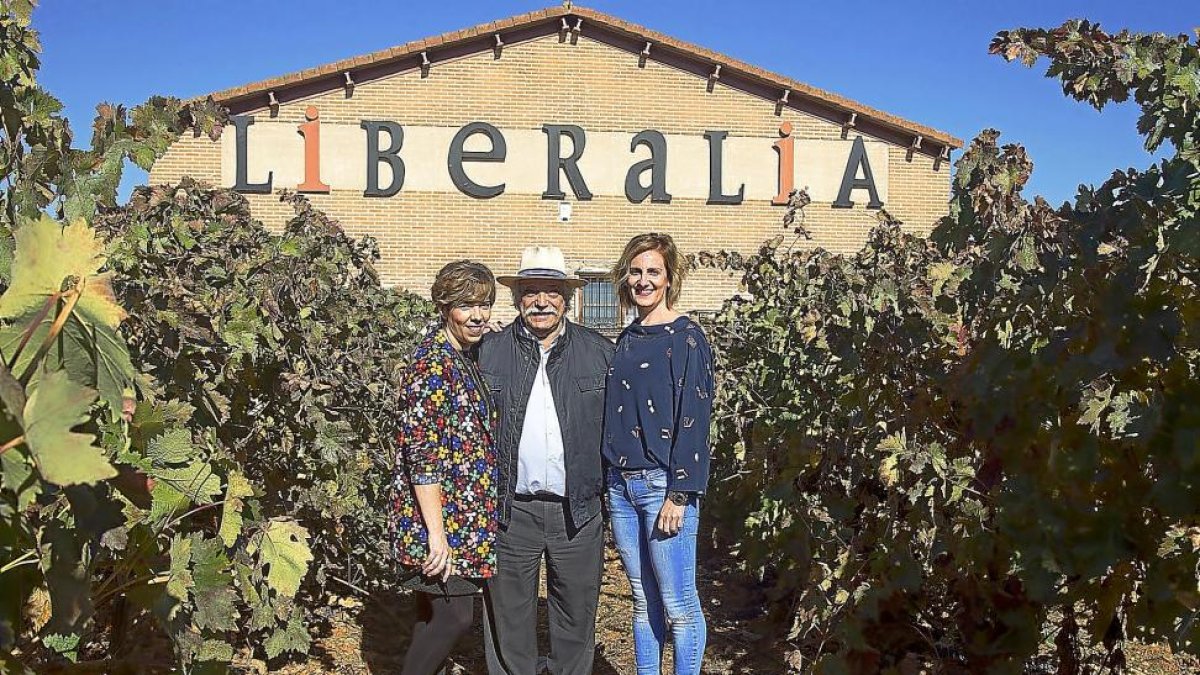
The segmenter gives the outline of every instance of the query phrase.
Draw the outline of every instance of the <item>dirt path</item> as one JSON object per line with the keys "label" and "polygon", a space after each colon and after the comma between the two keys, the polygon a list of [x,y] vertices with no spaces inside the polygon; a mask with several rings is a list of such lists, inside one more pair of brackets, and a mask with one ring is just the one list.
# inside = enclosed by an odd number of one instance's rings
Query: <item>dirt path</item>
{"label": "dirt path", "polygon": [[[737,583],[718,553],[710,551],[701,556],[700,588],[708,624],[709,641],[706,651],[705,673],[784,673],[782,652],[747,629],[764,611],[765,599],[748,584]],[[408,596],[394,595],[376,599],[354,612],[345,613],[336,623],[330,635],[318,641],[309,662],[288,667],[279,672],[293,675],[316,673],[337,673],[349,675],[399,673],[404,651],[408,643],[408,630],[413,604]],[[634,675],[629,586],[611,543],[607,548],[597,623],[597,652],[594,670],[595,675]],[[482,644],[482,629],[477,612],[476,623],[470,635],[462,641],[451,659],[448,675],[474,675],[486,673]],[[547,651],[544,587],[539,605],[539,639],[543,654]]]}

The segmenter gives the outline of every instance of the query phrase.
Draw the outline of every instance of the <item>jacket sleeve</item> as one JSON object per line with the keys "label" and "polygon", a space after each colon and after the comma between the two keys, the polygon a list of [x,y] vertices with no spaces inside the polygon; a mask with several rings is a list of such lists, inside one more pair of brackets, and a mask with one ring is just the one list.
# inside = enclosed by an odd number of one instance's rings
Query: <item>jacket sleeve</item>
{"label": "jacket sleeve", "polygon": [[445,378],[429,371],[429,363],[412,365],[404,376],[399,419],[399,441],[400,451],[397,458],[398,470],[407,470],[413,485],[424,485],[441,483],[443,476],[443,464],[449,452],[449,440],[446,435],[450,427],[447,423],[449,397]]}
{"label": "jacket sleeve", "polygon": [[670,456],[668,490],[702,493],[706,488],[709,473],[710,455],[708,442],[714,389],[713,382],[711,349],[702,331],[692,323],[685,331],[681,331],[674,343],[671,358],[675,380],[676,394],[675,427]]}

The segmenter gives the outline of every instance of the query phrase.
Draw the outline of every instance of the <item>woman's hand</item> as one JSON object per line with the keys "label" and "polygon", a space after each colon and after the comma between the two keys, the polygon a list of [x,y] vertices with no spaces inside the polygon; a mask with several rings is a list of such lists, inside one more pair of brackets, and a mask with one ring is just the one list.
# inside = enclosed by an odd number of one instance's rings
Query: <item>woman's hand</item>
{"label": "woman's hand", "polygon": [[422,567],[423,574],[428,577],[441,577],[444,582],[450,575],[452,567],[452,552],[447,541],[442,514],[442,500],[440,484],[422,484],[414,486],[415,495],[428,532],[428,542],[429,553]]}
{"label": "woman's hand", "polygon": [[682,529],[683,519],[686,506],[677,505],[668,499],[665,499],[656,522],[656,526],[659,531],[668,536],[674,536]]}
{"label": "woman's hand", "polygon": [[440,576],[443,583],[448,579],[452,571],[452,551],[448,544],[446,537],[443,533],[436,534],[430,533],[429,538],[429,552],[421,571],[425,576],[435,578]]}

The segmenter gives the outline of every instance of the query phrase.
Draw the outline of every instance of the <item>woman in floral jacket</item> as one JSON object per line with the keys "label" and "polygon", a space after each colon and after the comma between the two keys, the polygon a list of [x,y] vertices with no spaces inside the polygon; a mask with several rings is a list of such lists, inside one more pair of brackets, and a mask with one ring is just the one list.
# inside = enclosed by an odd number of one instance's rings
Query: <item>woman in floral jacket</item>
{"label": "woman in floral jacket", "polygon": [[459,638],[473,624],[475,600],[484,580],[494,574],[497,520],[496,471],[493,434],[497,414],[473,360],[474,348],[485,331],[495,297],[494,277],[487,267],[467,260],[447,264],[437,275],[431,293],[443,319],[418,346],[402,379],[399,443],[391,515],[394,553],[400,566],[402,583],[417,592],[418,618],[402,672],[406,675],[425,675],[437,672]]}

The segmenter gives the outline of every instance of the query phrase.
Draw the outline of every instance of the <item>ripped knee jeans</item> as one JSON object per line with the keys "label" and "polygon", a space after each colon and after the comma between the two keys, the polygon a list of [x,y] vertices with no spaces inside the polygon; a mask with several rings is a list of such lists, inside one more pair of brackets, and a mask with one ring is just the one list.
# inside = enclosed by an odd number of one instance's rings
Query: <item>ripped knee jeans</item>
{"label": "ripped knee jeans", "polygon": [[699,516],[699,502],[694,496],[685,508],[683,527],[678,534],[668,537],[656,529],[656,522],[667,492],[667,476],[664,470],[622,471],[610,467],[608,474],[608,493],[614,539],[632,588],[634,607],[633,629],[637,675],[660,675],[663,650],[669,635],[674,647],[674,675],[699,675],[706,642],[706,624],[696,586],[696,544]]}

